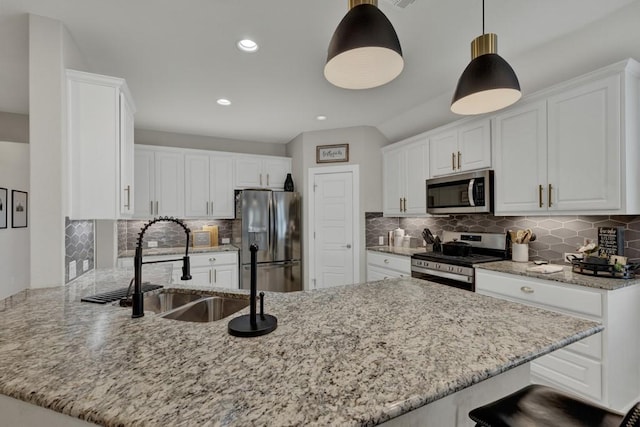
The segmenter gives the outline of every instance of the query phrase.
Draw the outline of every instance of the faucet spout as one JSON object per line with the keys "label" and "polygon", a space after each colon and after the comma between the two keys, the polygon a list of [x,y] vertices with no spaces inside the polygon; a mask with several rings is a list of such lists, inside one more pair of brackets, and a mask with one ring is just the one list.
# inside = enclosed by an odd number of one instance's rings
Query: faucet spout
{"label": "faucet spout", "polygon": [[[181,280],[191,280],[189,255],[188,257],[190,238],[190,229],[179,219],[171,217],[159,217],[153,219],[143,226],[138,236],[134,259],[134,291],[132,295],[132,318],[136,318],[144,316],[144,309],[142,287],[142,266],[149,262],[143,262],[143,258],[142,251],[144,234],[150,226],[158,222],[172,222],[178,224],[184,229],[186,237],[185,254],[183,258],[182,275]],[[173,259],[154,262],[154,263],[165,262],[169,262],[178,261]]]}

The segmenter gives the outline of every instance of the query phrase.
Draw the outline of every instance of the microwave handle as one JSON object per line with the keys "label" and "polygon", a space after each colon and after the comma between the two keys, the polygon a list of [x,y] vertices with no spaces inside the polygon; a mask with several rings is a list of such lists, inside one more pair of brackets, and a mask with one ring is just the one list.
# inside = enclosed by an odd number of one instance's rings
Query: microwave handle
{"label": "microwave handle", "polygon": [[470,206],[475,206],[474,193],[474,186],[475,178],[473,178],[469,180],[468,189],[468,197]]}

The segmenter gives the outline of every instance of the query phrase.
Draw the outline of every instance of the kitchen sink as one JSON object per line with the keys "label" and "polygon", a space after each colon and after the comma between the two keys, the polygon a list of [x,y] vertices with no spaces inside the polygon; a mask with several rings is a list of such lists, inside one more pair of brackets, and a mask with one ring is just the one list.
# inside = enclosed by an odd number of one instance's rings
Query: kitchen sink
{"label": "kitchen sink", "polygon": [[143,303],[145,311],[151,311],[157,314],[173,310],[184,305],[203,298],[203,295],[194,294],[171,292],[164,291],[156,294],[145,294]]}
{"label": "kitchen sink", "polygon": [[221,297],[214,296],[210,297],[205,297],[189,303],[170,311],[159,315],[159,316],[168,319],[195,322],[210,322],[222,319],[248,306],[250,301],[245,298]]}

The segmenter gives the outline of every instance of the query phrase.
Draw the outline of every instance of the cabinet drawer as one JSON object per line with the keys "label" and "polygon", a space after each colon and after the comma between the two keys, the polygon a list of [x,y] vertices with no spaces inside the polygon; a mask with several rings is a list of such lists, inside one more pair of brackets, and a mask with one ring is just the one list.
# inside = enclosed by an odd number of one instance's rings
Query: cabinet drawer
{"label": "cabinet drawer", "polygon": [[396,270],[408,276],[411,274],[411,259],[407,256],[393,255],[369,251],[367,253],[367,262],[368,266],[375,266],[387,271],[387,269]]}
{"label": "cabinet drawer", "polygon": [[399,271],[395,270],[386,269],[375,266],[369,265],[367,269],[367,281],[381,280],[385,279],[405,277],[409,277],[410,274],[403,273]]}
{"label": "cabinet drawer", "polygon": [[476,291],[482,294],[499,297],[504,297],[508,299],[528,303],[552,310],[556,310],[570,314],[586,315],[601,318],[603,312],[602,303],[602,294],[596,291],[591,291],[543,280],[528,278],[522,278],[516,275],[493,272],[488,272],[478,269],[476,273]]}
{"label": "cabinet drawer", "polygon": [[237,252],[213,252],[211,253],[190,255],[190,262],[192,267],[209,266],[222,265],[237,264]]}
{"label": "cabinet drawer", "polygon": [[575,392],[585,397],[601,401],[602,397],[602,366],[600,362],[589,359],[573,353],[564,349],[559,349],[548,355],[539,358],[531,362],[531,367],[532,381],[537,382],[550,383],[571,392]]}

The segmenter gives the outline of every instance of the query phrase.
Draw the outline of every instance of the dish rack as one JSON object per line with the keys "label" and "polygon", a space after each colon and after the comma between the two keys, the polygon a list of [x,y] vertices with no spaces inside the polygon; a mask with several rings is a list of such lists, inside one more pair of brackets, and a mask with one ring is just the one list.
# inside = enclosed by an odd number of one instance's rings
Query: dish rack
{"label": "dish rack", "polygon": [[601,263],[592,263],[579,260],[574,260],[572,263],[572,271],[579,274],[602,277],[621,279],[631,279],[635,278],[635,271],[640,268],[640,264],[627,264],[616,270],[614,265]]}

